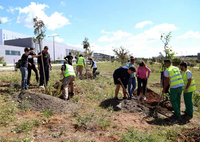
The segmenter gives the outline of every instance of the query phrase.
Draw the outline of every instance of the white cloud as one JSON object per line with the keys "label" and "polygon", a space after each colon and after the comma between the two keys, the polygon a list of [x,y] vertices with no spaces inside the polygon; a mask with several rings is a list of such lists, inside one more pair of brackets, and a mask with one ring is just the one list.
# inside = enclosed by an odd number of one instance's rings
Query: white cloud
{"label": "white cloud", "polygon": [[200,34],[197,30],[197,32],[192,31],[188,31],[188,32],[178,37],[179,38],[181,39],[192,38],[200,39]]}
{"label": "white cloud", "polygon": [[10,21],[12,20],[7,18],[9,17],[0,17],[0,19],[1,23],[5,23]]}
{"label": "white cloud", "polygon": [[[130,37],[132,34],[125,32],[121,31],[113,32],[107,32],[104,30],[102,30],[101,33],[106,34],[108,35],[105,35],[101,37],[100,37],[98,41],[103,42],[111,42],[120,40],[126,37]],[[112,36],[107,36],[110,35]]]}
{"label": "white cloud", "polygon": [[143,22],[137,23],[135,27],[136,28],[142,28],[147,25],[150,24],[152,25],[154,23],[150,21],[145,21]]}
{"label": "white cloud", "polygon": [[66,17],[64,17],[62,13],[54,12],[51,16],[47,16],[45,12],[44,13],[45,8],[49,8],[49,6],[45,4],[37,4],[33,2],[31,2],[31,4],[23,8],[19,7],[15,9],[19,10],[19,15],[17,19],[17,23],[24,23],[25,25],[26,26],[30,28],[33,26],[33,21],[32,21],[36,16],[44,22],[48,30],[56,30],[54,29],[60,28],[71,23],[69,21]]}
{"label": "white cloud", "polygon": [[4,9],[4,7],[2,6],[0,6],[0,9]]}
{"label": "white cloud", "polygon": [[64,40],[64,39],[59,37],[55,37],[55,41],[59,42],[63,42]]}
{"label": "white cloud", "polygon": [[61,1],[61,5],[64,6],[66,5],[64,1]]}
{"label": "white cloud", "polygon": [[6,10],[9,14],[10,13],[14,14],[14,11],[18,9],[11,6],[8,6],[10,7]]}
{"label": "white cloud", "polygon": [[136,35],[129,38],[129,40],[139,40],[148,41],[152,41],[159,40],[162,33],[167,33],[171,31],[178,30],[178,28],[173,24],[169,24],[165,23],[163,24],[157,25],[150,29],[145,31],[142,33]]}

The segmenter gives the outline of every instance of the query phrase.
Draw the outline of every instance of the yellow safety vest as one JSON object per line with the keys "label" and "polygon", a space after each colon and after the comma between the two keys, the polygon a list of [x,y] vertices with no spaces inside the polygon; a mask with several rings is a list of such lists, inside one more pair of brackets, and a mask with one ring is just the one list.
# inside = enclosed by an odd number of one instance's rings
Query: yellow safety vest
{"label": "yellow safety vest", "polygon": [[66,64],[65,77],[72,76],[76,76],[74,71],[73,66]]}
{"label": "yellow safety vest", "polygon": [[77,65],[85,66],[84,65],[84,61],[83,57],[79,57],[78,60]]}
{"label": "yellow safety vest", "polygon": [[[182,72],[183,82],[184,80],[184,85],[183,89],[185,89],[188,83],[187,75],[188,71],[190,73],[192,73],[188,70],[184,72]],[[194,92],[196,89],[195,81],[194,80],[192,76],[191,83],[188,89],[188,94],[190,92]]]}
{"label": "yellow safety vest", "polygon": [[184,83],[182,77],[178,68],[174,66],[170,65],[172,66],[170,66],[165,70],[169,72],[169,81],[170,87],[177,86],[175,85],[183,84]]}

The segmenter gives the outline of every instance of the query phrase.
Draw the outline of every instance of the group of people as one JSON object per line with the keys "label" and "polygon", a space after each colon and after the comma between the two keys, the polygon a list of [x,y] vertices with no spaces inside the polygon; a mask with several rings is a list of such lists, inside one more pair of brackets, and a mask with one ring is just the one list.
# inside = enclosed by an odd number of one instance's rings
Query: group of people
{"label": "group of people", "polygon": [[[163,86],[162,94],[167,93],[168,93],[170,98],[170,102],[172,105],[174,109],[174,114],[172,117],[177,119],[181,118],[180,106],[181,102],[181,95],[183,91],[184,96],[185,108],[184,115],[182,116],[192,118],[193,116],[193,110],[192,95],[196,88],[195,84],[194,79],[191,72],[187,69],[187,63],[185,62],[181,62],[180,66],[180,70],[178,67],[172,66],[171,61],[169,60],[165,60],[164,63],[164,70],[161,74],[161,82]],[[143,99],[146,100],[146,96],[145,95],[147,87],[147,82],[150,75],[151,70],[147,67],[143,61],[138,65],[137,71],[134,65],[134,60],[132,57],[129,62],[126,63],[126,66],[123,66],[115,70],[113,76],[114,82],[116,86],[115,93],[115,99],[119,100],[118,97],[120,86],[122,86],[123,90],[123,99],[127,99],[127,95],[126,97],[127,92],[126,90],[128,84],[128,94],[130,95],[130,99],[134,98],[133,97],[133,92],[136,87],[136,76],[137,78],[138,87],[137,91],[137,95],[136,99],[139,100],[140,96],[141,84],[143,84]]]}
{"label": "group of people", "polygon": [[121,84],[123,87],[123,95],[124,95],[123,99],[125,99],[127,98],[126,93],[127,93],[126,90],[128,84],[128,94],[130,95],[130,99],[133,99],[133,91],[135,90],[136,86],[136,76],[137,78],[138,86],[137,95],[136,99],[138,100],[140,99],[141,83],[143,86],[143,99],[146,100],[146,96],[145,96],[147,88],[147,82],[150,75],[151,70],[147,67],[144,61],[141,62],[136,70],[134,63],[135,63],[135,60],[132,56],[128,61],[125,66],[123,66],[115,70],[113,75],[115,86],[116,84],[115,95],[115,99],[119,100],[118,99],[118,95],[120,87]]}
{"label": "group of people", "polygon": [[[28,85],[30,85],[31,71],[33,70],[35,73],[36,77],[36,81],[39,82],[39,86],[42,86],[44,83],[44,75],[42,65],[41,57],[43,57],[44,70],[46,79],[46,84],[48,83],[49,79],[49,69],[53,68],[51,67],[50,54],[48,52],[48,47],[46,46],[45,45],[44,50],[36,55],[36,54],[33,47],[30,48],[30,49],[26,47],[24,50],[24,53],[21,58],[21,63],[20,70],[22,75],[22,79],[21,84],[22,90],[26,90],[28,89]],[[40,81],[39,79],[38,72],[34,63],[34,59],[32,58],[38,58],[38,68],[40,76]],[[27,73],[28,70],[28,75]]]}

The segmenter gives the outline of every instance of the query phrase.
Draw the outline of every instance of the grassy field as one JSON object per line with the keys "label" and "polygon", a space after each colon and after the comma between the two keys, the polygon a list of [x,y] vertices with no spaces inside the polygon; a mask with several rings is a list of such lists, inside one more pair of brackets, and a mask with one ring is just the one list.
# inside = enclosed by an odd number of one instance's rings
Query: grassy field
{"label": "grassy field", "polygon": [[[4,72],[0,72],[0,141],[24,141],[26,142],[35,140],[36,141],[42,140],[45,141],[78,141],[82,142],[109,141],[135,142],[146,141],[156,142],[175,141],[179,137],[179,133],[181,133],[187,128],[200,127],[200,119],[199,110],[195,109],[194,118],[188,123],[184,125],[176,125],[168,126],[150,124],[146,122],[155,118],[149,118],[144,121],[140,114],[126,113],[122,111],[114,111],[112,107],[103,108],[99,105],[103,101],[114,97],[115,86],[112,77],[113,71],[121,65],[118,63],[104,62],[106,63],[97,63],[98,69],[102,74],[94,80],[90,79],[82,80],[75,80],[79,90],[79,94],[77,94],[69,101],[77,104],[78,108],[74,109],[72,113],[68,114],[55,114],[50,110],[30,111],[23,103],[19,104],[13,101],[11,97],[20,93],[20,88],[21,76],[20,71],[15,72],[11,71]],[[151,87],[152,84],[160,82],[159,64],[147,65],[152,71],[150,78],[148,82],[148,87],[154,90],[155,92],[160,93],[161,89],[156,87]],[[60,67],[54,67],[50,74],[50,80],[48,85],[47,94],[52,95],[52,85],[61,78]],[[197,86],[197,90],[200,91],[200,78],[198,69],[191,69]],[[32,84],[37,85],[34,74],[32,77]],[[120,91],[120,97],[122,97],[122,93]]]}

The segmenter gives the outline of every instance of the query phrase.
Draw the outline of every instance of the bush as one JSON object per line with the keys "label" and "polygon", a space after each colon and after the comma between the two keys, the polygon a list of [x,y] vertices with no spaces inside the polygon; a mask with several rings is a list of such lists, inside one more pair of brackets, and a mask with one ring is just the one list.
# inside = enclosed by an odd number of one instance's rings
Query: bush
{"label": "bush", "polygon": [[178,57],[176,57],[172,60],[172,64],[175,66],[176,66],[180,65],[181,61],[182,60]]}
{"label": "bush", "polygon": [[5,62],[3,62],[3,66],[6,66],[8,64]]}
{"label": "bush", "polygon": [[193,95],[193,100],[194,106],[199,107],[200,107],[200,93],[196,92],[194,92]]}
{"label": "bush", "polygon": [[4,57],[0,57],[0,63],[3,63],[4,59]]}

